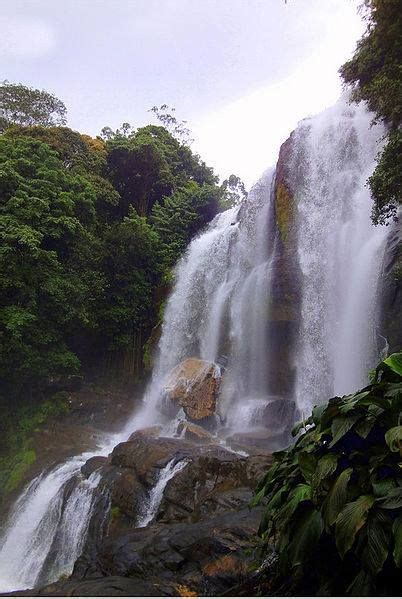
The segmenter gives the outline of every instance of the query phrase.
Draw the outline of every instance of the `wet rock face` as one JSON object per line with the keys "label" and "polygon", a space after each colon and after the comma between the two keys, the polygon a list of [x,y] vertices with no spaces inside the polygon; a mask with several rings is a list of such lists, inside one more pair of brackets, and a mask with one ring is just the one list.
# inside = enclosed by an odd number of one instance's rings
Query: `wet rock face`
{"label": "wet rock face", "polygon": [[[107,487],[110,508],[106,520],[107,529],[102,539],[94,543],[88,542],[82,555],[76,563],[71,577],[29,593],[35,595],[73,596],[104,595],[140,596],[149,595],[216,595],[237,584],[251,567],[254,558],[252,549],[261,517],[261,508],[248,508],[258,481],[265,474],[271,463],[271,456],[263,454],[246,457],[237,454],[218,444],[210,435],[203,441],[192,442],[186,439],[157,437],[153,429],[135,432],[128,441],[117,446],[108,458],[92,458],[82,467],[82,473],[88,477],[95,469],[102,472],[102,484]],[[138,516],[143,510],[160,476],[171,465],[179,462],[185,464],[166,484],[150,524],[138,529]],[[105,522],[105,511],[100,509],[93,517],[91,526],[95,531],[98,523]]]}
{"label": "wet rock face", "polygon": [[[389,353],[400,351],[401,347],[402,331],[402,222],[397,225],[391,225],[392,229],[388,238],[384,258],[382,274],[380,284],[381,303],[380,310],[380,334],[385,337],[389,347]],[[384,343],[384,339],[379,341],[380,348]]]}
{"label": "wet rock face", "polygon": [[192,420],[199,421],[212,416],[216,413],[216,406],[220,385],[220,369],[216,364],[196,358],[188,358],[175,367],[168,375],[164,384],[163,393],[165,403],[178,411],[179,407],[182,407],[187,417]]}
{"label": "wet rock face", "polygon": [[231,511],[210,519],[191,524],[185,523],[173,523],[166,525],[154,525],[148,529],[138,529],[126,534],[107,538],[99,549],[97,560],[97,570],[105,576],[127,576],[133,579],[153,581],[158,585],[163,595],[174,586],[178,595],[179,586],[202,595],[218,594],[240,580],[250,566],[252,559],[249,551],[251,538],[256,534],[261,516],[261,509],[245,510],[239,511]]}

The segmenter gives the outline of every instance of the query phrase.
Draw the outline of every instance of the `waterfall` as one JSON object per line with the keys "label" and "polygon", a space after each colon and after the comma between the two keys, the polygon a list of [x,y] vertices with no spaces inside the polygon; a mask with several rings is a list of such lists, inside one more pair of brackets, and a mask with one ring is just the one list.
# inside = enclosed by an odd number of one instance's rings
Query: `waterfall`
{"label": "waterfall", "polygon": [[[370,221],[371,200],[365,182],[374,167],[381,127],[370,127],[370,116],[362,105],[351,109],[342,98],[336,106],[315,117],[303,120],[292,136],[287,168],[295,211],[291,247],[285,250],[276,222],[275,193],[275,170],[268,170],[241,205],[219,214],[202,233],[193,240],[175,270],[175,284],[167,303],[156,364],[141,407],[127,423],[123,431],[94,453],[78,456],[37,477],[25,490],[15,505],[0,544],[0,591],[9,591],[33,586],[39,581],[52,581],[71,570],[85,543],[100,478],[95,472],[87,481],[80,478],[81,465],[96,453],[107,454],[115,443],[127,439],[132,430],[157,423],[164,425],[164,434],[174,434],[176,426],[160,411],[164,378],[183,358],[196,357],[215,363],[223,372],[219,404],[222,438],[238,431],[257,432],[263,427],[274,433],[284,425],[291,425],[292,416],[280,408],[286,400],[296,400],[300,412],[308,412],[315,403],[326,400],[332,395],[350,392],[365,384],[368,370],[375,363],[378,353],[375,329],[378,279],[387,230],[373,227]],[[270,337],[274,288],[284,251],[289,253],[300,276],[298,338],[290,349],[293,362],[284,364],[285,371],[295,366],[297,372],[292,397],[277,397],[272,387],[280,360],[276,354]],[[161,470],[138,522],[138,526],[147,526],[157,513],[166,485],[186,464],[172,461]],[[275,404],[275,419],[266,418],[266,407]]]}
{"label": "waterfall", "polygon": [[119,436],[113,435],[108,438],[93,452],[86,452],[70,459],[47,472],[43,472],[28,484],[14,506],[3,535],[0,539],[0,592],[8,592],[17,589],[32,588],[36,583],[44,584],[57,580],[62,574],[70,574],[77,559],[80,555],[85,542],[90,521],[97,496],[104,494],[98,488],[101,478],[99,473],[95,471],[86,480],[81,474],[81,467],[92,457],[101,453],[107,453],[121,440]]}
{"label": "waterfall", "polygon": [[151,523],[157,513],[162,500],[165,489],[169,481],[187,465],[187,460],[176,461],[174,457],[160,472],[158,476],[155,484],[151,490],[148,498],[143,507],[143,512],[139,516],[137,524],[139,528],[145,527],[150,523]]}
{"label": "waterfall", "polygon": [[[159,358],[153,373],[152,380],[144,399],[143,413],[135,418],[135,424],[150,424],[159,419],[158,406],[161,396],[161,387],[167,373],[184,358],[194,356],[213,362],[219,362],[224,355],[226,368],[219,408],[223,414],[232,404],[239,408],[244,399],[257,400],[268,395],[267,378],[267,363],[268,343],[266,328],[269,292],[275,245],[267,240],[269,225],[273,177],[274,171],[270,168],[252,189],[246,202],[240,207],[235,207],[217,216],[205,232],[193,240],[184,256],[177,265],[175,274],[176,284],[168,300],[159,347]],[[235,412],[231,408],[231,417],[236,419]]]}
{"label": "waterfall", "polygon": [[370,127],[371,116],[362,105],[351,108],[341,99],[336,105],[313,118],[304,120],[296,131],[293,142],[294,148],[291,166],[295,202],[297,206],[297,249],[301,275],[301,325],[298,345],[295,352],[295,360],[297,368],[296,393],[297,402],[301,411],[309,412],[313,405],[335,394],[342,395],[354,391],[365,384],[369,369],[373,367],[378,357],[375,334],[377,287],[387,229],[373,226],[370,220],[371,197],[365,182],[375,167],[375,157],[378,151],[377,141],[382,133],[380,126]]}

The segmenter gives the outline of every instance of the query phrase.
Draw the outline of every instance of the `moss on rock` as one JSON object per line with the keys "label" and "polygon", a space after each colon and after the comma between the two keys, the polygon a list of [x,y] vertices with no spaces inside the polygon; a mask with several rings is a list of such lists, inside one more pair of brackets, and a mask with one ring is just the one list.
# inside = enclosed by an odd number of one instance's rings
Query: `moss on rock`
{"label": "moss on rock", "polygon": [[275,194],[275,208],[276,220],[282,241],[285,243],[288,241],[289,233],[293,221],[294,203],[293,198],[287,186],[283,183],[279,182],[276,187]]}

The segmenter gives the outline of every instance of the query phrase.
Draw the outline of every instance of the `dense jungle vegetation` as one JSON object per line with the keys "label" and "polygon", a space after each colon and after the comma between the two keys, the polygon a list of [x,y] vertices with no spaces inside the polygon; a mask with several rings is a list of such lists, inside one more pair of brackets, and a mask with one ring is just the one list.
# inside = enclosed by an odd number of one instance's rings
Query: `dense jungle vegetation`
{"label": "dense jungle vegetation", "polygon": [[190,149],[187,128],[166,105],[152,109],[162,124],[133,128],[126,123],[114,132],[107,126],[96,139],[66,127],[66,106],[50,93],[7,82],[0,84],[0,235],[1,239],[0,268],[0,426],[5,430],[16,409],[23,405],[36,405],[63,386],[63,381],[91,370],[132,380],[138,379],[143,370],[143,347],[153,328],[158,323],[162,303],[172,276],[172,268],[191,238],[223,208],[237,199],[238,179],[234,176],[220,185],[212,170]]}

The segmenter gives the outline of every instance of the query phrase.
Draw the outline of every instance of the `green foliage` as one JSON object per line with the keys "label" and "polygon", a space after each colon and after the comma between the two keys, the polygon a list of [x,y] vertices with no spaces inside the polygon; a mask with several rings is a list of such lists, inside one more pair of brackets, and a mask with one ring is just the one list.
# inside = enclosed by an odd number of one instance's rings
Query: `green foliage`
{"label": "green foliage", "polygon": [[47,400],[37,404],[20,404],[13,414],[8,413],[3,416],[0,426],[2,435],[0,445],[2,450],[0,460],[0,498],[18,488],[23,481],[26,474],[36,460],[36,454],[32,446],[32,434],[48,421],[67,413],[69,409],[67,394],[59,392]]}
{"label": "green foliage", "polygon": [[302,431],[295,444],[287,450],[275,454],[275,461],[257,490],[254,503],[266,502],[265,513],[260,526],[265,552],[273,542],[279,557],[274,586],[279,594],[290,593],[311,595],[378,594],[395,594],[401,561],[402,459],[402,353],[392,355],[376,367],[372,383],[361,391],[345,397],[331,399],[327,405],[316,407],[308,420],[295,428],[295,434]]}
{"label": "green foliage", "polygon": [[0,140],[0,235],[1,242],[0,259],[0,294],[3,299],[0,314],[1,337],[0,377],[7,381],[11,379],[20,386],[31,383],[33,376],[38,380],[56,372],[74,371],[79,367],[79,361],[66,342],[66,332],[86,324],[91,318],[91,312],[84,300],[97,286],[96,278],[85,263],[94,241],[95,209],[95,195],[87,180],[66,170],[57,156],[46,144],[28,137],[9,138],[4,135]]}
{"label": "green foliage", "polygon": [[162,265],[160,257],[160,241],[157,234],[143,216],[138,216],[132,207],[128,215],[120,222],[112,225],[105,233],[102,262],[102,270],[108,282],[107,286],[97,308],[99,319],[103,324],[102,333],[105,337],[104,344],[110,349],[129,345],[136,330],[151,330],[156,318],[156,308],[154,300],[154,293],[162,275]]}
{"label": "green foliage", "polygon": [[189,147],[194,140],[190,138],[191,133],[188,127],[186,121],[178,121],[176,117],[173,113],[175,112],[175,108],[164,104],[159,107],[153,106],[150,110],[162,124],[171,134],[174,137],[181,143]]}
{"label": "green foliage", "polygon": [[[107,128],[103,130],[104,139],[82,135],[50,120],[17,118],[14,114],[5,124],[5,131],[0,138],[0,382],[3,393],[0,403],[0,419],[27,401],[39,401],[49,394],[53,378],[96,367],[100,371],[109,370],[111,376],[126,373],[127,379],[138,377],[142,371],[143,346],[158,321],[158,312],[174,266],[189,241],[218,212],[221,193],[213,173],[188,146],[178,140],[163,127],[152,125],[135,130],[127,123],[114,132]],[[38,108],[36,95],[7,84],[6,89],[24,100],[27,114],[33,114]]]}
{"label": "green foliage", "polygon": [[395,217],[402,197],[402,134],[400,130],[396,130],[389,134],[387,143],[382,153],[380,154],[376,168],[368,181],[375,201],[372,211],[372,219],[375,224],[385,224],[390,218]]}
{"label": "green foliage", "polygon": [[206,184],[213,185],[216,181],[212,171],[186,146],[181,144],[163,127],[149,125],[123,135],[119,130],[115,133],[109,132],[107,144],[108,153],[107,166],[108,174],[113,184],[121,197],[119,208],[119,217],[127,216],[129,206],[133,206],[141,217],[149,215],[155,203],[170,195],[192,179],[200,185]]}
{"label": "green foliage", "polygon": [[36,460],[36,454],[34,450],[30,449],[21,449],[12,457],[11,467],[4,488],[4,493],[7,494],[15,490],[21,483],[26,473]]}
{"label": "green foliage", "polygon": [[181,188],[170,196],[163,199],[163,203],[156,204],[152,211],[150,220],[162,243],[163,262],[168,267],[173,266],[186,247],[193,236],[199,231],[218,213],[221,194],[219,188],[209,185],[200,186],[192,180],[186,187]]}
{"label": "green foliage", "polygon": [[12,123],[26,126],[39,125],[45,126],[62,125],[66,124],[66,115],[67,111],[65,105],[57,98],[52,94],[43,90],[36,89],[19,84],[14,84],[4,80],[0,85],[0,117],[3,121],[3,129]]}
{"label": "green foliage", "polygon": [[352,86],[352,99],[358,102],[363,100],[367,102],[369,109],[373,111],[377,120],[384,120],[389,128],[388,138],[373,175],[369,179],[369,184],[374,200],[372,216],[374,224],[385,224],[390,217],[395,217],[401,198],[401,147],[402,83],[400,60],[402,43],[402,12],[399,0],[365,0],[367,27],[366,33],[358,43],[354,56],[340,68],[340,72],[345,82]]}
{"label": "green foliage", "polygon": [[245,186],[243,182],[237,175],[231,174],[228,178],[224,180],[221,186],[222,194],[222,198],[220,203],[223,210],[239,205],[243,201],[247,198],[248,194],[246,190]]}

